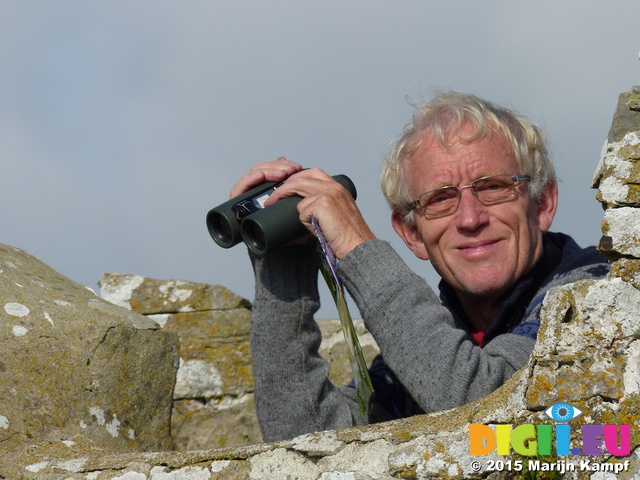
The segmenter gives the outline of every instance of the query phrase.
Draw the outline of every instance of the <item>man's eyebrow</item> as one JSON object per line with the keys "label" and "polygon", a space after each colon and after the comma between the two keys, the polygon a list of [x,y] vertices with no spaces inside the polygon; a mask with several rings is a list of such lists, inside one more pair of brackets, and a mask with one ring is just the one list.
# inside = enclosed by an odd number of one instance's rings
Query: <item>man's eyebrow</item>
{"label": "man's eyebrow", "polygon": [[453,181],[449,179],[450,180],[444,181],[439,181],[429,182],[427,187],[422,192],[426,192],[440,188],[452,186],[455,186],[455,182],[454,184]]}
{"label": "man's eyebrow", "polygon": [[[433,184],[436,186],[429,187],[421,192],[423,193],[442,188],[453,186],[461,186],[454,183],[445,183],[443,182],[438,184]],[[497,175],[506,174],[504,173],[484,172],[474,176],[470,183],[476,180],[486,177]]]}

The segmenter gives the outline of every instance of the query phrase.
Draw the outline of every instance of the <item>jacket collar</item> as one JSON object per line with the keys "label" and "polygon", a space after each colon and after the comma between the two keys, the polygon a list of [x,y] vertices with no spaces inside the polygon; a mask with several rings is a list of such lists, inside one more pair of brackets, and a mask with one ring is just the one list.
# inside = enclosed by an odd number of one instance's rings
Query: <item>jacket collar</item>
{"label": "jacket collar", "polygon": [[[500,311],[485,333],[483,345],[487,343],[497,335],[509,332],[522,321],[528,306],[535,297],[537,293],[556,273],[560,273],[564,270],[563,263],[573,263],[563,261],[572,257],[582,250],[572,238],[564,234],[546,232],[543,236],[543,251],[541,257],[531,270],[518,281],[505,295]],[[469,338],[473,340],[471,324],[467,318],[456,291],[442,279],[439,284],[441,302],[453,313],[457,327],[466,331]]]}

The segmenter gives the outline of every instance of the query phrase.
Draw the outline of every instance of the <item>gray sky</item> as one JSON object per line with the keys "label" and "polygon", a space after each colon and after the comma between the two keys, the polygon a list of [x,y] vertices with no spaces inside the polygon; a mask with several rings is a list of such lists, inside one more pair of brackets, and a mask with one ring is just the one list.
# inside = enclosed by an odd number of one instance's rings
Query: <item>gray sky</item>
{"label": "gray sky", "polygon": [[[378,175],[385,153],[413,114],[408,100],[428,99],[433,89],[450,88],[472,93],[517,110],[547,131],[560,177],[560,208],[552,229],[570,233],[582,246],[599,242],[602,211],[589,187],[619,94],[630,89],[640,79],[640,3],[636,0],[539,0],[535,2],[493,1],[284,1],[34,0],[3,0],[0,4],[0,161],[3,182],[0,191],[1,242],[28,250],[66,276],[93,289],[104,271],[116,271],[164,279],[182,279],[223,285],[252,300],[253,280],[245,248],[221,249],[209,238],[204,221],[207,210],[227,199],[230,188],[253,163],[285,156],[302,164],[349,175],[358,187],[360,208],[378,237],[391,241],[412,268],[436,285],[430,267],[414,258],[390,227],[389,214],[378,185]],[[338,316],[326,293],[321,316]]]}

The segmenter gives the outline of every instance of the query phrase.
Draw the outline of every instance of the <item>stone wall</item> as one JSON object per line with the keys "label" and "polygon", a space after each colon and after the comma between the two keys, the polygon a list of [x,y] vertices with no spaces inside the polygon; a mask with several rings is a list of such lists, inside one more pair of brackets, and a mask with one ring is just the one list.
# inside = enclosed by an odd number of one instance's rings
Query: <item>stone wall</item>
{"label": "stone wall", "polygon": [[[257,443],[262,440],[253,402],[254,389],[249,336],[250,302],[234,294],[222,286],[175,280],[156,280],[134,275],[107,273],[100,280],[102,298],[152,319],[166,332],[174,333],[179,339],[180,366],[175,387],[171,427],[175,447],[179,450],[198,450]],[[336,385],[346,385],[351,379],[351,373],[339,320],[319,319],[319,323],[323,336],[320,353],[331,362],[329,376]],[[379,351],[371,335],[365,329],[361,319],[355,322],[366,359],[369,363]]]}
{"label": "stone wall", "polygon": [[[600,246],[612,263],[612,272],[604,280],[579,282],[551,291],[544,302],[539,338],[529,363],[514,375],[504,386],[485,398],[449,411],[364,427],[310,434],[286,441],[189,452],[117,453],[108,445],[79,441],[62,434],[23,450],[3,471],[6,478],[155,480],[168,479],[267,479],[298,480],[426,478],[557,478],[601,480],[640,478],[638,415],[640,408],[640,273],[640,214],[637,210],[638,162],[640,158],[640,92],[635,89],[621,97],[594,181],[599,199],[606,209]],[[580,434],[582,425],[630,425],[630,455],[616,458],[604,451],[597,455],[572,455],[562,458],[500,457],[494,452],[486,456],[472,456],[469,451],[469,424],[526,424],[538,425],[551,423],[543,410],[559,401],[569,402],[584,413],[570,424],[572,447],[584,447]],[[532,459],[557,467],[555,472],[510,472],[507,466]],[[27,327],[12,318],[4,335],[13,338]],[[561,475],[558,470],[563,465],[568,471]]]}

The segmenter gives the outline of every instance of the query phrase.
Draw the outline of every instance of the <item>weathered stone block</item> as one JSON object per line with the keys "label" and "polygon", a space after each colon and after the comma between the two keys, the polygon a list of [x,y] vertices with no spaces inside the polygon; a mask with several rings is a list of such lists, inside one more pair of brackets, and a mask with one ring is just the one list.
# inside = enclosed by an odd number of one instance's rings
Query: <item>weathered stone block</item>
{"label": "weathered stone block", "polygon": [[234,310],[182,313],[169,316],[164,330],[178,335],[180,342],[180,356],[184,361],[197,360],[208,363],[217,373],[221,382],[221,390],[218,396],[227,395],[238,395],[253,390],[253,374],[249,341],[249,319],[250,311],[244,308]]}
{"label": "weathered stone block", "polygon": [[618,97],[618,102],[612,120],[611,126],[608,135],[608,139],[609,143],[613,143],[621,141],[628,133],[635,131],[640,131],[640,113],[634,107],[638,97],[638,87],[633,87],[632,91],[621,93]]}
{"label": "weathered stone block", "polygon": [[623,256],[640,257],[640,219],[635,208],[630,207],[611,208],[605,212],[602,227],[603,236],[599,244],[599,249],[610,259],[615,260]]}
{"label": "weathered stone block", "polygon": [[635,92],[620,94],[615,115],[595,173],[592,187],[599,189],[595,197],[607,208],[612,208],[620,206],[640,206],[640,112],[633,108],[634,103],[639,93]]}
{"label": "weathered stone block", "polygon": [[254,388],[249,336],[250,302],[221,286],[176,280],[158,280],[129,274],[107,273],[100,279],[101,293],[104,298],[123,307],[143,314],[157,322],[165,331],[177,335],[179,342],[180,367],[177,375],[171,424],[172,434],[177,449],[183,450],[221,447],[259,442],[262,439],[253,404],[253,392]]}
{"label": "weathered stone block", "polygon": [[640,86],[634,86],[629,94],[627,105],[630,110],[636,111],[640,111]]}
{"label": "weathered stone block", "polygon": [[[174,335],[161,331],[155,323],[143,316],[117,307],[101,299],[93,292],[61,275],[28,253],[6,245],[0,245],[0,390],[0,431],[1,455],[16,454],[27,445],[50,440],[70,440],[75,437],[89,438],[98,446],[112,451],[157,450],[171,449],[170,416],[177,363],[177,340]],[[10,461],[0,459],[0,477],[3,469]]]}
{"label": "weathered stone block", "polygon": [[640,319],[629,314],[640,302],[640,291],[630,284],[617,277],[611,275],[604,280],[578,282],[549,294],[545,300],[542,325],[538,335],[538,341],[532,355],[533,366],[526,398],[530,409],[541,409],[559,400],[580,404],[595,396],[618,402],[626,395],[637,392],[637,381],[632,380],[638,372],[637,353],[630,343],[640,334]]}
{"label": "weathered stone block", "polygon": [[122,307],[145,315],[218,310],[230,310],[250,307],[250,302],[223,287],[201,283],[178,280],[158,280],[135,275],[115,273],[105,273],[99,282],[102,297],[110,302]]}

